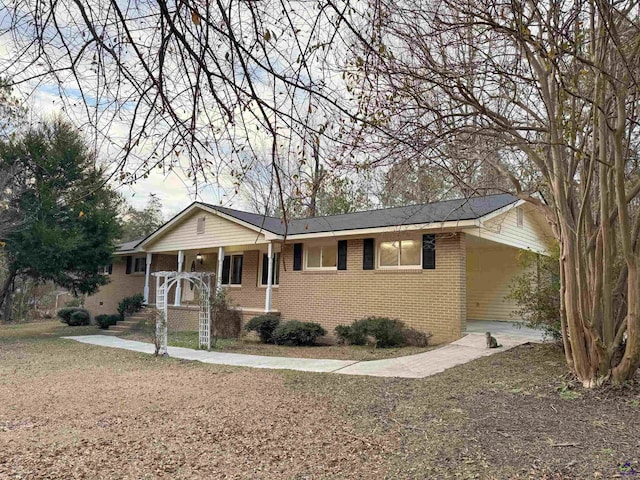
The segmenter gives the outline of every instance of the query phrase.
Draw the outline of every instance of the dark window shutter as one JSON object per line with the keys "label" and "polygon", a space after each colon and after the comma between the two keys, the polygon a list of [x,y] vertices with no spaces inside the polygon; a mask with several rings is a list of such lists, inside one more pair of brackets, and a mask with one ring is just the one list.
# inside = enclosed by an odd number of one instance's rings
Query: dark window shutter
{"label": "dark window shutter", "polygon": [[298,271],[302,270],[302,260],[303,244],[301,243],[298,243],[294,244],[294,250],[293,269],[294,271]]}
{"label": "dark window shutter", "polygon": [[363,270],[373,270],[375,265],[375,240],[372,238],[366,238],[363,242]]}
{"label": "dark window shutter", "polygon": [[347,249],[348,245],[347,240],[339,240],[338,243],[338,247],[337,270],[347,270]]}
{"label": "dark window shutter", "polygon": [[108,267],[108,273],[111,274],[112,274],[113,270],[113,265],[111,262]]}
{"label": "dark window shutter", "polygon": [[132,263],[132,258],[131,256],[127,256],[126,259],[126,274],[130,274],[131,273]]}
{"label": "dark window shutter", "polygon": [[422,247],[423,251],[422,268],[425,269],[436,269],[436,239],[435,235],[431,234],[424,234],[423,237]]}
{"label": "dark window shutter", "polygon": [[263,254],[262,259],[262,268],[261,281],[261,285],[267,285],[268,281],[268,256],[267,254]]}
{"label": "dark window shutter", "polygon": [[226,285],[229,284],[230,272],[231,257],[229,256],[225,256],[223,260],[222,277],[222,279],[221,283]]}

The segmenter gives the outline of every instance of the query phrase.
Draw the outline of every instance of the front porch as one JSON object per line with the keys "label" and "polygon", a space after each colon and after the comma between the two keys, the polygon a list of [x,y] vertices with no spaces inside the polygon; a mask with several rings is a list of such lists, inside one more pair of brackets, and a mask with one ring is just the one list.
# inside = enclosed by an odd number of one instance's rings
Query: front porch
{"label": "front porch", "polygon": [[[156,307],[158,286],[152,274],[161,271],[190,272],[211,272],[211,292],[224,291],[232,306],[241,311],[243,323],[254,316],[266,313],[279,314],[278,305],[278,295],[280,252],[280,245],[272,243],[262,244],[255,243],[222,247],[206,247],[173,251],[157,251],[146,253],[144,260],[146,264],[143,291],[146,304]],[[167,297],[168,320],[172,330],[198,330],[199,301],[198,287],[182,279],[166,293]]]}

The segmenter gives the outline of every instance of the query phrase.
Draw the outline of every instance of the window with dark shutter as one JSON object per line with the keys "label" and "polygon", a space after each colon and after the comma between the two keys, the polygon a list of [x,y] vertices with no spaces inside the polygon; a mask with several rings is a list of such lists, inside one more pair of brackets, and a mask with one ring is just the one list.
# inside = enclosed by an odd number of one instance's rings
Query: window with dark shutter
{"label": "window with dark shutter", "polygon": [[339,240],[338,243],[338,249],[337,270],[347,270],[347,249],[348,245],[347,240]]}
{"label": "window with dark shutter", "polygon": [[229,256],[225,256],[223,260],[222,276],[221,283],[225,285],[229,285],[230,273],[231,257]]}
{"label": "window with dark shutter", "polygon": [[435,235],[431,234],[424,234],[422,242],[423,255],[422,262],[422,269],[436,269],[436,239]]}
{"label": "window with dark shutter", "polygon": [[126,259],[126,274],[131,274],[132,264],[132,258],[131,256],[127,256]]}
{"label": "window with dark shutter", "polygon": [[302,262],[303,244],[301,243],[298,243],[294,244],[294,250],[293,269],[294,271],[298,271],[302,270]]}
{"label": "window with dark shutter", "polygon": [[363,240],[363,270],[373,270],[375,266],[375,240],[372,238],[368,238]]}
{"label": "window with dark shutter", "polygon": [[110,276],[113,272],[113,265],[111,262],[108,266],[108,274],[110,274]]}

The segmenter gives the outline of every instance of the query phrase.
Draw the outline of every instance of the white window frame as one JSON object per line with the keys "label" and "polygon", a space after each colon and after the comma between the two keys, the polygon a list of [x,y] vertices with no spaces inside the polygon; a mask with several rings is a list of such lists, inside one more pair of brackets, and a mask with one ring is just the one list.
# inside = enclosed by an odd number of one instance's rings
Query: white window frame
{"label": "white window frame", "polygon": [[[258,273],[257,284],[259,288],[265,288],[269,285],[262,283],[263,266],[263,262],[262,260],[263,256],[268,254],[265,252],[260,252],[258,269]],[[277,266],[279,271],[279,268],[280,262],[274,263],[274,270],[273,272],[277,279],[278,283],[272,283],[272,288],[279,288],[279,282],[280,276],[278,270],[277,274],[275,270]],[[280,260],[281,262],[281,252],[273,252],[273,257],[280,256]]]}
{"label": "white window frame", "polygon": [[[386,240],[381,240],[376,243],[376,268],[382,270],[394,270],[417,269],[422,269],[423,257],[422,241],[418,238],[402,238],[404,239]],[[411,265],[401,265],[401,252],[402,248],[401,243],[403,241],[413,241],[418,242],[420,254],[419,264]],[[397,241],[400,245],[397,257],[397,264],[394,266],[384,266],[380,265],[381,253],[380,251],[383,243],[392,243]]]}
{"label": "white window frame", "polygon": [[[132,257],[132,269],[131,273],[135,275],[144,275],[146,272],[146,256],[136,256]],[[137,270],[136,268],[136,264],[140,265],[141,263],[142,267],[142,270]]]}
{"label": "white window frame", "polygon": [[[242,263],[240,283],[231,283],[232,279],[233,271],[234,257],[244,257],[244,252],[235,252],[233,253],[225,254],[224,257],[230,257],[229,268],[229,283],[223,283],[219,284],[223,287],[234,288],[238,288],[242,287],[242,282],[244,274],[244,268],[245,264],[244,262],[244,258],[242,258]],[[222,282],[222,276],[220,281]]]}
{"label": "white window frame", "polygon": [[[304,270],[315,271],[332,271],[337,270],[338,254],[338,244],[336,239],[335,243],[336,259],[336,266],[328,267],[322,267],[323,259],[323,252],[325,247],[328,247],[334,244],[327,242],[321,244],[317,243],[308,244],[303,247],[304,257]],[[321,250],[320,259],[320,267],[308,267],[308,254],[310,248],[318,248],[319,246]]]}

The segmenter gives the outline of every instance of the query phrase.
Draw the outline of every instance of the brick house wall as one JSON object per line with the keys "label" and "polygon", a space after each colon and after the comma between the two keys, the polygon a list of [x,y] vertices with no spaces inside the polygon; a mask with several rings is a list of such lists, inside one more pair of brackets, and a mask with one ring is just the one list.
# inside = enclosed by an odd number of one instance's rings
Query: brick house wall
{"label": "brick house wall", "polygon": [[363,270],[363,239],[348,239],[347,256],[347,270],[311,271],[293,271],[293,244],[285,245],[283,249],[284,268],[280,269],[279,309],[284,320],[294,319],[318,322],[332,334],[336,325],[348,323],[368,315],[387,316],[400,319],[410,326],[433,334],[432,341],[439,343],[455,340],[461,336],[466,324],[466,282],[465,237],[462,233],[438,234],[436,242],[436,266],[435,270],[410,269],[388,270]]}
{"label": "brick house wall", "polygon": [[[387,316],[400,319],[410,326],[433,334],[432,341],[439,343],[454,340],[460,337],[465,328],[466,318],[466,257],[465,235],[461,233],[443,233],[436,237],[436,266],[435,270],[410,269],[388,270],[363,270],[363,239],[347,239],[347,270],[309,271],[293,271],[293,243],[284,244],[280,267],[280,285],[273,288],[272,309],[279,311],[283,320],[295,319],[321,323],[331,335],[336,325],[346,324],[368,315]],[[93,315],[101,313],[115,313],[119,300],[135,293],[142,293],[144,285],[144,274],[125,274],[125,256],[114,263],[111,283],[101,288],[97,294],[87,298],[86,305]],[[260,286],[258,275],[262,252],[258,250],[244,250],[242,286],[226,288],[233,304],[249,310],[243,313],[243,322],[263,312],[266,289]],[[185,305],[181,307],[169,307],[169,328],[173,330],[198,330],[198,307]],[[177,269],[177,256],[153,254],[152,272]],[[152,276],[150,283],[150,300],[155,301],[155,280]]]}
{"label": "brick house wall", "polygon": [[[123,298],[137,294],[143,294],[144,290],[145,277],[145,273],[126,273],[126,256],[116,256],[113,263],[112,272],[109,276],[109,283],[101,287],[96,294],[85,297],[85,306],[93,316],[101,314],[112,314],[117,313],[117,308],[118,304]],[[159,255],[155,254],[152,258],[151,272],[167,270],[176,270],[177,266],[177,257],[174,255]],[[155,277],[150,277],[150,296],[152,302],[155,298]],[[147,256],[143,253],[131,257],[142,256]]]}
{"label": "brick house wall", "polygon": [[85,306],[93,316],[101,314],[113,314],[117,313],[117,307],[119,303],[123,298],[136,294],[142,294],[144,289],[144,284],[145,278],[143,273],[132,274],[126,274],[126,257],[115,257],[112,268],[112,272],[109,276],[109,283],[103,286],[95,294],[86,297],[84,303]]}

